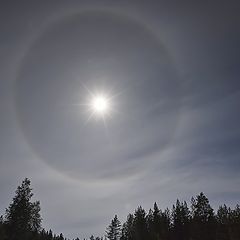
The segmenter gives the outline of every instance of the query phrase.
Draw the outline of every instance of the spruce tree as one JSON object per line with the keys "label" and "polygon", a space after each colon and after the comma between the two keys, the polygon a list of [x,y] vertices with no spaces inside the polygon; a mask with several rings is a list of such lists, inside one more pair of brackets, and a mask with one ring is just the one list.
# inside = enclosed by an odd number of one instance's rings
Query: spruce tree
{"label": "spruce tree", "polygon": [[230,233],[229,229],[230,223],[230,219],[231,209],[229,208],[224,204],[223,206],[220,206],[217,212],[216,218],[217,222],[217,236],[216,236],[218,240],[229,240],[230,238]]}
{"label": "spruce tree", "polygon": [[233,209],[230,213],[230,221],[229,230],[231,239],[238,239],[236,240],[240,239],[240,205],[237,204],[235,208],[236,209]]}
{"label": "spruce tree", "polygon": [[112,220],[110,225],[107,228],[106,235],[107,233],[107,238],[110,240],[119,240],[121,236],[121,224],[119,220],[118,219],[117,215],[116,214],[113,220]]}
{"label": "spruce tree", "polygon": [[155,237],[156,240],[157,238],[157,240],[161,238],[162,234],[162,224],[161,217],[162,213],[161,211],[158,207],[157,203],[155,201],[153,209],[153,229]]}
{"label": "spruce tree", "polygon": [[12,202],[6,210],[5,218],[5,222],[7,226],[7,230],[8,236],[10,240],[17,240],[21,239],[22,240],[29,239],[32,233],[40,230],[41,226],[40,205],[40,201],[32,202],[31,203],[31,199],[33,195],[32,190],[30,187],[30,180],[26,178],[23,180],[21,185],[17,188],[15,197],[13,198]]}
{"label": "spruce tree", "polygon": [[148,240],[149,238],[147,223],[146,213],[144,209],[140,206],[140,208],[139,206],[135,212],[134,216],[133,231],[133,239],[142,240]]}
{"label": "spruce tree", "polygon": [[123,224],[122,229],[122,233],[121,240],[133,240],[133,228],[134,218],[133,214],[129,214],[127,217],[127,221]]}
{"label": "spruce tree", "polygon": [[176,205],[173,205],[172,214],[172,230],[174,238],[175,239],[181,240],[185,240],[189,238],[188,235],[188,229],[190,218],[190,212],[187,206],[187,202],[181,203],[177,198]]}
{"label": "spruce tree", "polygon": [[213,209],[210,205],[208,198],[201,192],[196,198],[192,198],[191,203],[192,201],[192,214],[191,235],[192,239],[200,240],[204,239],[205,240],[210,240],[215,239],[215,233],[216,235],[215,226],[215,218]]}

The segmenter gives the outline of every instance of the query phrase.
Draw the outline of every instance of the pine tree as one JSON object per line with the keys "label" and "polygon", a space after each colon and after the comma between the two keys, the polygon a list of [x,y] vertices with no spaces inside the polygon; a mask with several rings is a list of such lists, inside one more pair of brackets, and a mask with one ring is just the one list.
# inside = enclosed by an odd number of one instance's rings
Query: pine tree
{"label": "pine tree", "polygon": [[235,209],[230,212],[230,223],[229,227],[230,235],[231,239],[240,239],[240,206],[238,205],[236,205]]}
{"label": "pine tree", "polygon": [[30,201],[33,195],[30,186],[30,180],[26,178],[22,183],[16,190],[16,194],[8,208],[6,209],[5,220],[7,226],[7,230],[8,236],[10,240],[20,240],[18,239],[24,240],[30,238],[31,233],[39,231],[41,227],[40,206],[40,201],[32,202]]}
{"label": "pine tree", "polygon": [[162,215],[161,209],[160,211],[156,202],[154,203],[153,212],[153,227],[154,235],[155,235],[154,239],[158,239],[157,240],[161,238],[162,232],[161,213]]}
{"label": "pine tree", "polygon": [[146,217],[147,224],[147,228],[149,235],[149,240],[154,240],[156,239],[154,226],[154,218],[152,209],[150,209]]}
{"label": "pine tree", "polygon": [[208,198],[201,192],[196,198],[196,199],[192,198],[191,203],[192,201],[192,221],[191,228],[192,232],[191,235],[193,239],[200,240],[204,239],[206,240],[210,240],[215,239],[215,233],[216,235],[215,226],[215,218],[213,208],[210,206]]}
{"label": "pine tree", "polygon": [[131,214],[130,213],[127,217],[127,221],[123,224],[122,229],[122,233],[121,240],[133,240],[133,230],[134,216]]}
{"label": "pine tree", "polygon": [[133,231],[133,239],[141,240],[145,240],[149,239],[149,237],[147,225],[146,213],[144,209],[140,206],[140,208],[139,206],[135,212],[134,216]]}
{"label": "pine tree", "polygon": [[106,235],[107,233],[107,238],[110,240],[119,240],[121,236],[121,224],[119,220],[118,219],[117,215],[116,214],[113,220],[112,220],[110,225],[107,228]]}
{"label": "pine tree", "polygon": [[3,218],[3,216],[0,216],[0,240],[5,240],[6,238],[5,228],[5,224]]}
{"label": "pine tree", "polygon": [[223,206],[220,206],[217,212],[216,218],[217,222],[217,239],[220,240],[226,240],[230,239],[229,231],[230,219],[231,209],[229,208],[224,204]]}
{"label": "pine tree", "polygon": [[64,240],[64,238],[62,233],[60,233],[59,238],[59,240]]}
{"label": "pine tree", "polygon": [[161,218],[161,231],[162,239],[166,240],[170,239],[170,233],[171,217],[170,211],[167,207],[166,209],[163,213],[162,211]]}
{"label": "pine tree", "polygon": [[176,205],[173,205],[172,214],[172,230],[174,238],[175,239],[181,240],[185,240],[188,239],[188,230],[190,218],[190,212],[187,206],[187,204],[186,202],[180,203],[180,202],[177,198]]}

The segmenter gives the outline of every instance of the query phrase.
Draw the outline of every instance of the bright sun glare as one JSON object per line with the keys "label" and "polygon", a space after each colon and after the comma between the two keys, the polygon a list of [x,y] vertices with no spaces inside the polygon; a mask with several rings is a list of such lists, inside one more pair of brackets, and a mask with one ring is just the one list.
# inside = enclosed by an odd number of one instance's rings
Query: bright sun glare
{"label": "bright sun glare", "polygon": [[89,114],[87,119],[86,122],[87,123],[93,118],[97,119],[96,120],[101,119],[103,120],[105,127],[106,125],[106,119],[112,116],[112,112],[116,112],[114,101],[112,100],[120,94],[117,94],[113,95],[108,92],[100,92],[100,90],[94,92],[89,90],[85,85],[84,87],[87,91],[89,95],[88,97],[88,101],[84,103],[83,103],[79,105],[85,106],[88,114]]}
{"label": "bright sun glare", "polygon": [[110,106],[109,105],[109,100],[104,96],[101,95],[93,97],[91,104],[91,107],[92,109],[95,113],[104,114],[108,112]]}
{"label": "bright sun glare", "polygon": [[93,117],[95,117],[97,119],[100,117],[104,122],[104,124],[106,124],[105,119],[106,121],[106,118],[110,117],[111,113],[113,109],[112,97],[107,96],[109,95],[103,94],[97,94],[91,93],[91,97],[89,103],[86,105],[88,105],[88,109],[90,113],[89,117],[87,121],[87,122]]}

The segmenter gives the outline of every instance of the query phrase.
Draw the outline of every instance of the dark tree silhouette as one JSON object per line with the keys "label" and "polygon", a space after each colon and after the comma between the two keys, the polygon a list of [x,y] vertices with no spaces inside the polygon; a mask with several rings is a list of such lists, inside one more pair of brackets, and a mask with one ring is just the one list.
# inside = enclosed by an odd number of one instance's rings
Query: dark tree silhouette
{"label": "dark tree silhouette", "polygon": [[5,222],[7,227],[7,232],[9,239],[14,240],[23,239],[27,239],[31,237],[31,233],[40,231],[41,226],[40,205],[40,201],[32,202],[31,203],[31,199],[33,195],[30,186],[30,180],[26,178],[18,188],[17,188],[15,197],[13,198],[12,202],[6,210],[5,218]]}
{"label": "dark tree silhouette", "polygon": [[4,223],[3,216],[0,216],[0,240],[3,240],[7,238],[6,233],[6,226],[5,225],[7,224]]}
{"label": "dark tree silhouette", "polygon": [[[168,208],[164,211],[158,208],[156,202],[153,207],[148,213],[140,206],[135,210],[134,214],[129,214],[126,221],[122,226],[116,214],[107,229],[105,239],[114,240],[240,240],[240,208],[238,204],[233,210],[225,205],[220,206],[215,215],[207,197],[201,192],[196,198],[192,198],[191,203],[191,212],[189,209],[186,202],[180,202],[178,199],[170,212]],[[52,230],[47,231],[41,228],[40,201],[30,202],[33,195],[30,186],[30,180],[26,178],[16,190],[16,194],[6,211],[5,217],[0,217],[0,240],[66,240],[62,233],[59,235],[53,234]],[[93,235],[88,239],[93,240],[103,240],[103,237],[94,237]],[[80,240],[78,237],[74,240]]]}
{"label": "dark tree silhouette", "polygon": [[233,209],[230,213],[230,222],[229,226],[230,238],[234,240],[240,239],[240,206],[238,205],[237,205],[234,210]]}
{"label": "dark tree silhouette", "polygon": [[216,219],[218,223],[217,228],[217,233],[216,238],[220,240],[228,240],[230,237],[229,227],[230,223],[230,219],[231,209],[229,208],[224,204],[223,206],[220,206],[217,212]]}
{"label": "dark tree silhouette", "polygon": [[107,228],[106,235],[107,233],[107,238],[110,240],[119,240],[121,236],[121,224],[119,220],[118,219],[117,215],[116,214],[113,220],[112,220],[110,225]]}
{"label": "dark tree silhouette", "polygon": [[177,198],[176,205],[173,205],[172,214],[172,234],[174,239],[182,240],[186,240],[189,239],[189,230],[190,216],[190,212],[188,208],[187,203],[184,201],[182,204]]}
{"label": "dark tree silhouette", "polygon": [[168,208],[161,214],[161,218],[162,232],[162,239],[164,239],[169,240],[170,238],[170,232],[171,228],[170,230],[171,224],[171,214],[169,209]]}
{"label": "dark tree silhouette", "polygon": [[139,206],[135,212],[134,216],[133,229],[133,233],[134,239],[145,240],[149,239],[148,238],[147,223],[146,213],[144,209],[140,206],[140,208]]}
{"label": "dark tree silhouette", "polygon": [[151,222],[147,224],[149,225],[149,230],[151,238],[151,239],[156,240],[162,239],[161,238],[163,234],[162,231],[162,217],[161,219],[162,213],[160,209],[159,211],[159,209],[156,202],[155,201],[153,208],[153,218]]}
{"label": "dark tree silhouette", "polygon": [[191,235],[192,239],[197,240],[203,240],[201,239],[210,240],[215,239],[215,220],[213,208],[210,206],[208,198],[201,192],[196,198],[192,198],[191,203],[192,201],[192,216],[191,231]]}
{"label": "dark tree silhouette", "polygon": [[127,218],[127,221],[123,224],[122,229],[122,233],[121,240],[133,240],[133,228],[134,218],[133,214],[129,214]]}

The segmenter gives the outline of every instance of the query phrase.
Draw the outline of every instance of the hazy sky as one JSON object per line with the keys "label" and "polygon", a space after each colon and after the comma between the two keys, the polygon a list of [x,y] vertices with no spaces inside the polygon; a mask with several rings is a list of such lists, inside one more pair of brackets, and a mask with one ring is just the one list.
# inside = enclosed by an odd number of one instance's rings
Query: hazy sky
{"label": "hazy sky", "polygon": [[[31,178],[35,198],[41,201],[43,226],[57,233],[63,232],[66,237],[87,237],[92,234],[102,235],[115,213],[125,222],[126,215],[140,205],[148,210],[156,200],[160,208],[171,207],[177,198],[187,201],[201,191],[205,193],[214,207],[224,203],[232,206],[239,203],[240,195],[240,81],[240,14],[240,4],[236,1],[147,1],[8,1],[0,3],[0,210],[2,215],[14,195],[15,189],[25,177]],[[89,91],[93,93],[100,92],[112,96],[112,113],[103,122],[101,118],[89,118],[88,108],[82,104],[89,102]]]}

